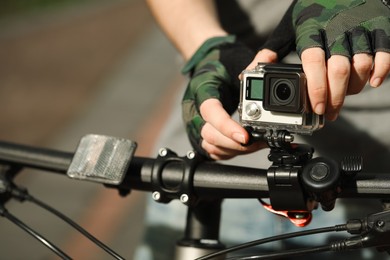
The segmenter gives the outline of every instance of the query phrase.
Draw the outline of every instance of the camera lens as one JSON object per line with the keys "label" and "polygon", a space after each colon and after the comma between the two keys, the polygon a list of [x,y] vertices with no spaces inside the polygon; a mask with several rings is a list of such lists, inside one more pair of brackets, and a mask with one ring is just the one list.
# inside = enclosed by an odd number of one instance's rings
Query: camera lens
{"label": "camera lens", "polygon": [[[264,101],[263,106],[265,110],[274,112],[289,113],[295,113],[299,114],[303,111],[304,107],[303,107],[306,96],[306,82],[303,74],[297,73],[293,70],[287,69],[284,70],[282,65],[281,67],[272,67],[275,71],[269,72],[264,73]],[[280,73],[276,70],[280,69]]]}
{"label": "camera lens", "polygon": [[278,85],[276,89],[276,96],[281,100],[288,100],[288,99],[291,95],[291,90],[287,84],[281,83],[283,84]]}
{"label": "camera lens", "polygon": [[294,98],[295,94],[294,88],[290,80],[282,79],[277,81],[276,81],[273,88],[274,96],[279,105],[286,105],[290,103]]}

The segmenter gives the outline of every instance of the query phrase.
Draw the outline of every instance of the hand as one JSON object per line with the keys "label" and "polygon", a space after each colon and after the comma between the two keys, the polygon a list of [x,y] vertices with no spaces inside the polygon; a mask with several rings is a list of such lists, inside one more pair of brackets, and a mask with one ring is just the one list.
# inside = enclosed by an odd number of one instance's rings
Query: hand
{"label": "hand", "polygon": [[259,149],[266,146],[259,143],[244,147],[242,144],[246,144],[249,139],[248,133],[237,123],[230,116],[237,108],[239,97],[239,81],[238,76],[245,67],[252,59],[254,55],[248,48],[243,45],[238,43],[232,37],[213,38],[204,44],[199,49],[185,67],[184,72],[192,71],[192,77],[184,95],[182,104],[183,116],[188,136],[194,148],[202,154],[212,159],[228,159],[240,154],[248,153]]}
{"label": "hand", "polygon": [[[219,159],[228,159],[241,154],[250,153],[268,147],[265,143],[258,142],[248,146],[242,146],[249,141],[249,136],[247,131],[242,128],[240,124],[233,120],[223,107],[222,103],[217,99],[212,98],[204,101],[200,107],[200,113],[205,121],[206,122],[201,130],[202,142],[202,149],[206,151],[212,159],[218,160]],[[265,62],[267,63],[276,62],[277,54],[271,50],[266,49],[259,51],[253,60],[247,67],[247,69],[252,69],[260,62]]]}
{"label": "hand", "polygon": [[366,1],[360,0],[342,0],[338,1],[318,0],[298,0],[293,11],[293,23],[295,27],[297,51],[301,58],[303,67],[307,78],[308,90],[313,110],[318,114],[326,114],[327,119],[332,120],[336,119],[343,104],[346,95],[359,93],[368,81],[374,87],[379,87],[390,71],[390,9],[381,0],[370,0]]}
{"label": "hand", "polygon": [[[294,35],[291,21],[293,4],[292,4],[275,31],[262,47],[252,61],[253,54],[249,54],[247,48],[233,46],[229,51],[225,50],[227,54],[222,56],[229,56],[234,59],[225,60],[222,64],[229,73],[228,81],[219,75],[219,79],[214,82],[208,88],[209,95],[207,100],[197,102],[199,110],[194,101],[194,93],[199,96],[202,80],[206,81],[211,78],[211,70],[202,78],[200,76],[200,82],[196,83],[196,79],[191,80],[185,96],[183,102],[183,114],[186,124],[189,137],[194,148],[213,159],[228,159],[240,154],[250,153],[258,150],[267,147],[266,143],[260,142],[245,146],[242,144],[247,144],[249,140],[249,136],[247,131],[241,127],[238,123],[231,119],[230,114],[237,108],[238,100],[233,102],[227,101],[226,97],[235,98],[239,98],[239,85],[238,78],[247,63],[246,69],[254,69],[259,62],[266,63],[272,63],[282,58],[295,48],[293,39]],[[220,85],[226,89],[226,81],[234,90],[234,92],[224,96],[225,100],[222,100],[219,96],[214,99],[210,90]],[[228,103],[233,104],[233,110],[226,107]],[[203,64],[198,71],[202,71],[207,65]],[[219,59],[221,53],[213,57]],[[190,61],[189,63],[192,67],[195,62]],[[230,67],[236,63],[234,70]],[[193,74],[197,77],[197,71]],[[236,56],[239,52],[241,57]]]}
{"label": "hand", "polygon": [[201,131],[201,147],[213,160],[226,160],[239,155],[253,152],[266,147],[266,144],[258,142],[249,146],[244,146],[249,140],[249,136],[246,130],[241,127],[237,122],[233,120],[223,107],[222,103],[218,100],[213,98],[205,101],[200,107],[200,113],[205,121],[205,123]]}
{"label": "hand", "polygon": [[[243,146],[243,144],[247,144],[249,140],[248,132],[230,117],[230,113],[236,109],[239,100],[233,102],[234,106],[234,110],[226,111],[226,104],[226,100],[221,103],[220,98],[212,98],[208,99],[203,102],[198,102],[200,105],[199,109],[194,109],[194,104],[190,101],[186,108],[184,108],[186,101],[194,99],[191,97],[185,97],[183,101],[183,111],[188,133],[192,144],[197,150],[213,159],[228,159],[240,154],[250,153],[268,146],[262,142],[257,142],[248,146]],[[247,57],[231,60],[226,65],[230,75],[230,81],[236,93],[229,93],[231,97],[239,97],[239,86],[238,77],[244,68],[245,62],[248,64],[245,69],[254,69],[259,62],[264,63],[272,63],[282,58],[295,48],[293,39],[294,35],[291,21],[293,4],[291,6],[273,34],[268,38],[261,51],[260,50],[249,64],[249,58],[254,55],[244,55]],[[229,52],[232,57],[238,53],[248,53],[247,49],[233,47]],[[194,78],[186,91],[192,96],[194,91],[191,91],[191,87],[203,85],[201,82],[193,84],[195,80]],[[233,64],[237,64],[236,69],[228,69]],[[202,80],[206,80],[211,74],[207,74]],[[217,81],[215,85],[216,86],[222,83]],[[188,64],[192,64],[191,60]]]}

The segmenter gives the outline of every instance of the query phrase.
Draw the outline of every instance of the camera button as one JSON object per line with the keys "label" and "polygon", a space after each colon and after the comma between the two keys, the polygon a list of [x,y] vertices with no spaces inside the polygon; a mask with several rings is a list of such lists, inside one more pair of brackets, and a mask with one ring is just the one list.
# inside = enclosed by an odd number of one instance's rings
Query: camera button
{"label": "camera button", "polygon": [[245,112],[247,115],[248,116],[253,119],[257,119],[260,118],[261,114],[261,111],[259,105],[254,102],[249,102],[245,107]]}

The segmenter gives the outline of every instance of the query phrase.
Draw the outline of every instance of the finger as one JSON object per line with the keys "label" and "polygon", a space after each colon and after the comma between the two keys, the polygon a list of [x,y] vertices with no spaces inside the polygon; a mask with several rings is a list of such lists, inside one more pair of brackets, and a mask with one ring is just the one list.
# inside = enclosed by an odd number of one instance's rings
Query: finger
{"label": "finger", "polygon": [[202,148],[206,151],[207,151],[210,157],[215,160],[225,160],[230,159],[238,155],[249,153],[249,151],[247,152],[241,151],[243,152],[239,152],[236,150],[231,150],[227,148],[221,147],[211,144],[204,140],[202,143]]}
{"label": "finger", "polygon": [[[215,144],[219,142],[214,140],[207,137],[211,135],[207,133],[210,131],[210,128],[216,131],[210,124],[206,123],[204,128],[203,131],[203,136],[205,136],[205,139],[203,139],[202,144],[202,149],[204,149],[209,155],[212,159],[217,160],[226,160],[232,158],[238,154],[237,149],[234,153],[231,149],[223,148]],[[223,137],[226,138],[228,137]]]}
{"label": "finger", "polygon": [[[236,146],[236,144],[232,145],[233,149],[226,146],[218,146],[218,140],[214,143],[215,138],[211,139],[207,138],[208,135],[207,132],[214,128],[210,124],[206,124],[202,131],[205,137],[202,142],[202,149],[206,151],[212,159],[217,160],[224,160],[232,158],[235,156],[250,153],[261,149],[266,147],[266,144],[263,142],[257,142],[249,146],[241,146],[243,145]],[[222,136],[222,139],[227,137]],[[208,142],[211,141],[212,143]]]}
{"label": "finger", "polygon": [[204,120],[212,125],[216,130],[229,139],[233,140],[239,144],[245,144],[249,141],[249,136],[245,129],[240,126],[237,122],[233,120],[223,107],[220,101],[216,99],[208,99],[201,104],[200,108],[200,112]]}
{"label": "finger", "polygon": [[349,81],[349,85],[347,90],[347,94],[350,95],[357,94],[363,89],[367,82],[370,76],[373,64],[373,59],[372,55],[363,53],[360,54],[357,54],[353,56],[351,63],[351,72]]}
{"label": "finger", "polygon": [[328,99],[326,111],[326,115],[329,120],[335,120],[344,102],[345,97],[349,83],[351,67],[349,59],[347,57],[339,55],[332,55],[328,60],[327,66],[328,70]]}
{"label": "finger", "polygon": [[256,55],[252,62],[248,65],[246,69],[253,69],[257,66],[259,62],[262,63],[273,63],[278,61],[277,53],[271,50],[267,49],[261,49]]}
{"label": "finger", "polygon": [[203,142],[202,144],[202,148],[207,151],[211,159],[216,160],[226,160],[234,158],[234,157],[238,155],[236,153],[228,152],[224,151],[226,150],[221,150],[217,147],[206,143],[207,142]]}
{"label": "finger", "polygon": [[325,52],[320,48],[310,48],[303,51],[301,57],[303,69],[306,75],[307,80],[308,92],[312,108],[315,113],[319,115],[324,115],[325,111],[327,99],[327,76],[326,71],[327,71],[325,59]]}
{"label": "finger", "polygon": [[374,65],[372,73],[370,80],[370,85],[374,87],[379,87],[390,72],[390,53],[382,52],[377,52],[375,56],[374,63]]}
{"label": "finger", "polygon": [[[262,145],[261,147],[257,147],[253,149],[244,152],[238,153],[236,152],[238,151],[233,151],[210,145],[205,142],[203,144],[203,149],[208,150],[212,153],[209,153],[210,158],[214,160],[227,160],[233,158],[238,155],[243,155],[254,152],[263,148],[266,148]],[[257,145],[252,145],[255,146],[259,146]]]}
{"label": "finger", "polygon": [[349,38],[349,40],[348,40],[352,54],[363,53],[371,54],[372,52],[372,48],[371,41],[368,30],[362,26],[358,26],[353,29],[353,30],[346,34]]}
{"label": "finger", "polygon": [[[218,130],[211,125],[210,123],[206,123],[203,127],[201,133],[202,139],[210,145],[237,151],[243,151],[245,148],[242,144],[224,135]],[[210,153],[215,153],[212,151],[206,150]]]}

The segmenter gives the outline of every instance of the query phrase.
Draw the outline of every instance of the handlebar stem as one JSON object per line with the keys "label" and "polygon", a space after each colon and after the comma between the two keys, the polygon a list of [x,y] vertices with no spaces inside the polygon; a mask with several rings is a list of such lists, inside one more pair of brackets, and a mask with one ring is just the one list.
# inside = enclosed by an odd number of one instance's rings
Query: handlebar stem
{"label": "handlebar stem", "polygon": [[198,257],[224,249],[226,247],[219,242],[219,234],[221,210],[221,206],[222,200],[216,199],[214,200],[200,200],[194,207],[188,207],[185,231],[185,236],[177,242],[176,249],[176,259],[180,260],[188,259],[189,254],[193,260],[194,256]]}
{"label": "handlebar stem", "polygon": [[[166,148],[161,148],[158,156],[154,163],[151,175],[151,180],[154,191],[153,194],[153,199],[158,202],[167,203],[174,199],[179,199],[183,204],[191,206],[197,204],[198,200],[194,192],[193,186],[193,182],[195,170],[202,159],[202,157],[194,152],[190,151],[183,157],[178,157],[176,153]],[[168,171],[173,168],[182,170],[180,171]]]}

